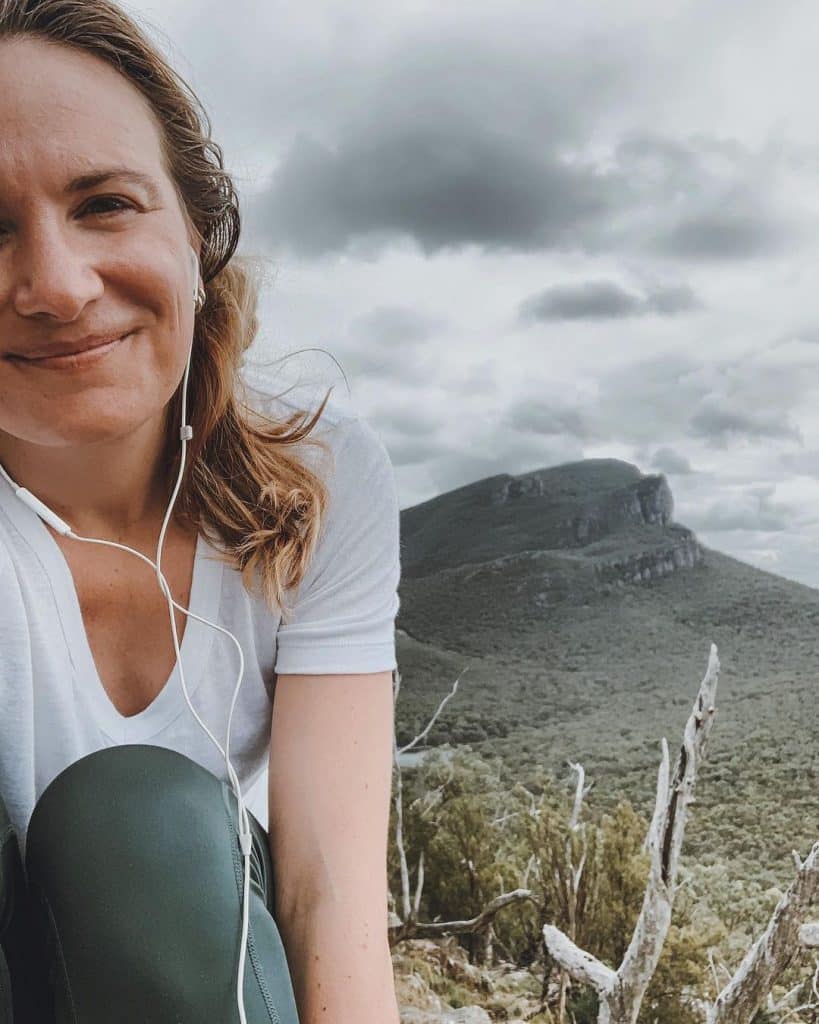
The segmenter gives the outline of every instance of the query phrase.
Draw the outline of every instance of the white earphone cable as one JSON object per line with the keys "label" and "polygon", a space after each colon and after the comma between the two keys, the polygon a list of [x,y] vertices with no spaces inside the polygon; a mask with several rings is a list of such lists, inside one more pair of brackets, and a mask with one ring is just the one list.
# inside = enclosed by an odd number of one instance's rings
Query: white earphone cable
{"label": "white earphone cable", "polygon": [[[183,382],[180,436],[181,446],[181,460],[176,482],[161,528],[157,546],[156,562],[134,549],[120,543],[78,536],[63,520],[25,488],[18,486],[0,463],[0,473],[10,484],[18,498],[60,533],[82,542],[116,547],[134,554],[155,569],[158,583],[167,600],[173,640],[182,688],[186,701],[195,719],[209,737],[225,760],[226,771],[237,800],[239,827],[237,832],[243,863],[242,929],[237,980],[237,1000],[241,1024],[247,1024],[244,1004],[243,985],[249,926],[249,889],[252,836],[249,819],[237,775],[229,758],[230,735],[233,713],[244,673],[244,658],[241,646],[233,634],[216,623],[199,616],[175,602],[161,568],[161,558],[165,535],[184,474],[187,441],[193,437],[192,428],[187,422],[187,391],[192,352],[192,344],[188,354]],[[233,641],[239,653],[240,670],[230,707],[224,750],[197,713],[191,702],[186,685],[174,612],[174,607],[191,617],[222,632]],[[192,266],[195,279],[198,285],[198,258],[191,246]]]}

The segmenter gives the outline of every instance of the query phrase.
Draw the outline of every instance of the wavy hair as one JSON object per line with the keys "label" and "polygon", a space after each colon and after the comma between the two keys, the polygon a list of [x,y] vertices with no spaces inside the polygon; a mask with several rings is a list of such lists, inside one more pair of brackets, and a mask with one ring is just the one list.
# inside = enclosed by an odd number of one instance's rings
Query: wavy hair
{"label": "wavy hair", "polygon": [[[149,102],[159,131],[164,167],[174,186],[187,223],[202,244],[200,264],[206,299],[195,320],[193,352],[189,377],[189,417],[194,433],[186,454],[186,466],[174,510],[176,519],[218,538],[220,559],[240,569],[246,591],[255,595],[258,580],[267,605],[287,616],[284,591],[300,584],[319,539],[328,500],[326,482],[289,448],[301,442],[328,449],[322,440],[309,436],[324,411],[332,386],[313,415],[301,408],[282,420],[267,417],[247,401],[247,386],[241,374],[245,354],[258,332],[257,306],[263,266],[251,258],[235,255],[241,228],[238,194],[223,164],[222,148],[211,137],[211,120],[191,87],[169,64],[138,23],[111,0],[0,0],[0,41],[32,36],[83,51],[105,60],[132,83]],[[169,486],[179,473],[182,384],[167,405],[167,430],[164,456]]]}

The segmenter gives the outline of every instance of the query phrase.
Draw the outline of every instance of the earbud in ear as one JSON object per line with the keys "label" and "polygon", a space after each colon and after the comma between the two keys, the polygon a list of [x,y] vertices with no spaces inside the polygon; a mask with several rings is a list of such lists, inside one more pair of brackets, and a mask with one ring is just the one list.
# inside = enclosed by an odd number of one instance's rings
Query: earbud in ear
{"label": "earbud in ear", "polygon": [[193,246],[189,245],[189,256],[191,265],[192,289],[192,294],[195,301],[198,295],[199,277],[199,261],[198,256]]}
{"label": "earbud in ear", "polygon": [[192,287],[192,292],[194,303],[194,308],[196,315],[200,312],[204,305],[206,300],[206,295],[203,283],[200,280],[200,275],[199,258],[193,246],[189,244],[189,252],[191,263],[191,275],[193,280]]}

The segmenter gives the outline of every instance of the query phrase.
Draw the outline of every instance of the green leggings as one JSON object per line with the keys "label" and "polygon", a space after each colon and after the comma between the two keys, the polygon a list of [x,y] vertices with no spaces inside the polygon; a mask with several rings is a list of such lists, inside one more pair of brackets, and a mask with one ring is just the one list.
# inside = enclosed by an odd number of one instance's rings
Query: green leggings
{"label": "green leggings", "polygon": [[[6,808],[0,798],[0,1024],[232,1024],[239,1021],[236,985],[242,926],[242,860],[236,833],[239,815],[232,787],[185,756],[158,746],[133,744],[107,748],[78,760],[53,780],[37,802],[27,832],[25,870]],[[253,834],[248,933],[243,992],[247,1024],[299,1024],[286,955],[274,917],[275,882],[266,831],[248,811]]]}

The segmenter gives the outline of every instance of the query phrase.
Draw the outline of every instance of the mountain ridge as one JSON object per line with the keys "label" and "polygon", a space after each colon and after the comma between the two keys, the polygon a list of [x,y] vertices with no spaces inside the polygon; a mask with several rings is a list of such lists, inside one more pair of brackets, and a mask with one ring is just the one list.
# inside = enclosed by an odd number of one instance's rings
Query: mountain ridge
{"label": "mountain ridge", "polygon": [[[404,744],[422,729],[458,677],[463,681],[427,736],[429,745],[468,743],[489,756],[498,756],[524,785],[540,764],[562,778],[568,760],[581,760],[596,787],[598,805],[610,810],[624,794],[650,818],[663,735],[675,749],[704,672],[711,643],[717,643],[722,666],[711,750],[698,787],[698,811],[688,837],[689,850],[709,860],[741,860],[747,877],[770,869],[776,881],[788,879],[790,849],[819,835],[819,809],[815,736],[819,734],[819,700],[817,694],[819,591],[703,546],[692,531],[673,520],[673,496],[663,497],[665,478],[618,467],[569,463],[540,478],[565,483],[564,497],[532,494],[492,504],[490,499],[516,478],[535,491],[532,474],[494,476],[401,512],[403,550],[412,570],[401,580],[396,642],[403,683],[396,711],[397,741]],[[663,514],[609,519],[599,539],[583,544],[565,525],[588,509],[623,508],[598,488],[583,489],[584,478],[603,483],[607,473],[613,491],[627,490],[632,510],[646,478]],[[553,549],[539,546],[540,538],[561,534],[574,542]],[[653,571],[667,557],[680,561],[673,571]],[[549,514],[556,522],[536,522]]]}

